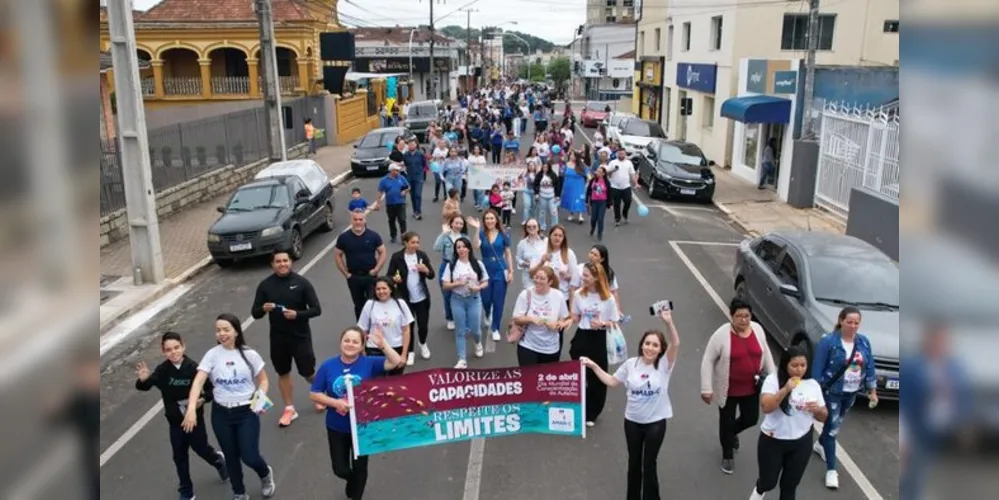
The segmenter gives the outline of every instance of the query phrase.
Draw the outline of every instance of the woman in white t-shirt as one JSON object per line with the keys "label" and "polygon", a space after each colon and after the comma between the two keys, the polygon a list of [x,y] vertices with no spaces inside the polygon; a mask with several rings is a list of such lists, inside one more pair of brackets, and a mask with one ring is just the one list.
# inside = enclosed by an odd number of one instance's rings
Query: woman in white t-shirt
{"label": "woman in white t-shirt", "polygon": [[663,309],[659,314],[665,324],[668,338],[661,331],[651,330],[644,333],[639,343],[639,355],[623,362],[612,377],[592,359],[584,356],[580,359],[584,365],[595,373],[600,380],[609,387],[624,386],[628,393],[625,411],[625,436],[628,450],[627,499],[659,500],[660,496],[657,469],[657,458],[665,437],[667,420],[674,416],[668,392],[670,377],[674,367],[679,347],[679,336],[669,309]]}
{"label": "woman in white t-shirt", "polygon": [[[411,325],[415,320],[407,303],[396,296],[395,289],[391,279],[387,277],[380,277],[375,280],[373,290],[375,296],[364,304],[358,320],[358,325],[367,336],[375,329],[380,329],[386,344],[400,354],[402,359],[407,359],[410,352],[411,340]],[[382,355],[382,349],[369,337],[366,347],[366,354],[374,356]],[[402,375],[405,369],[405,364],[387,373],[387,375]]]}
{"label": "woman in white t-shirt", "polygon": [[757,450],[759,476],[749,500],[762,500],[765,494],[780,485],[780,500],[794,500],[797,487],[809,463],[813,437],[813,421],[825,422],[828,415],[820,384],[813,379],[803,379],[808,373],[808,354],[803,348],[792,346],[783,353],[776,372],[768,375],[762,385],[760,400],[761,410],[764,414]]}
{"label": "woman in white t-shirt", "polygon": [[531,218],[526,221],[524,225],[524,238],[518,242],[516,250],[516,266],[521,272],[522,288],[527,289],[534,287],[533,274],[530,272],[543,260],[547,246],[547,241],[542,235],[539,223],[537,219]]}
{"label": "woman in white t-shirt", "polygon": [[[482,168],[486,166],[487,162],[486,158],[482,152],[481,146],[476,145],[469,154],[467,162],[469,167],[474,166],[477,168]],[[479,189],[473,189],[473,201],[479,212],[482,212],[488,205],[488,201],[485,190]],[[463,182],[463,185],[467,185],[467,168]],[[461,199],[464,200],[464,194]]]}
{"label": "woman in white t-shirt", "polygon": [[454,243],[455,259],[448,262],[441,276],[444,290],[450,292],[451,309],[456,325],[456,344],[458,361],[455,369],[467,368],[466,337],[469,333],[473,336],[475,344],[475,356],[480,359],[484,354],[484,347],[482,341],[482,300],[480,292],[488,286],[489,276],[485,267],[473,254],[471,241],[466,237],[460,237]]}
{"label": "woman in white t-shirt", "polygon": [[181,425],[186,432],[190,432],[197,424],[197,402],[208,379],[212,380],[214,401],[211,415],[212,427],[225,458],[235,500],[247,500],[242,467],[243,463],[251,468],[261,480],[261,495],[266,498],[273,496],[276,488],[272,469],[260,454],[259,447],[260,421],[259,416],[251,407],[251,401],[265,397],[270,382],[264,369],[265,364],[259,353],[246,345],[240,321],[234,315],[226,313],[218,316],[215,325],[215,337],[219,344],[207,351],[198,367],[198,372],[191,384],[185,417]]}
{"label": "woman in white t-shirt", "polygon": [[619,284],[616,273],[611,267],[609,263],[609,252],[606,246],[599,244],[593,246],[587,255],[589,262],[601,266],[608,281],[610,291],[614,298],[618,307],[619,315],[623,315],[620,296],[619,295]]}
{"label": "woman in white t-shirt", "polygon": [[415,362],[415,352],[418,345],[422,359],[429,359],[431,354],[427,345],[429,316],[431,304],[427,280],[435,277],[433,266],[428,255],[420,247],[420,236],[414,232],[407,232],[401,237],[405,247],[391,256],[389,260],[387,275],[394,283],[398,296],[406,302],[413,316],[417,335],[410,335],[408,355],[406,359],[406,366],[413,366]]}
{"label": "woman in white t-shirt", "polygon": [[559,281],[552,267],[540,266],[532,274],[534,286],[523,291],[518,296],[513,313],[513,322],[523,327],[523,333],[518,343],[517,352],[519,366],[526,366],[559,362],[561,351],[560,335],[562,331],[573,323],[567,307],[565,297],[558,288]]}
{"label": "woman in white t-shirt", "polygon": [[[569,246],[564,227],[559,224],[550,229],[548,234],[546,252],[541,261],[537,263],[532,272],[541,266],[549,267],[554,271],[558,281],[558,287],[567,301],[567,309],[571,311],[571,303],[574,291],[579,286],[580,276],[580,270],[575,253]],[[564,343],[564,332],[560,332],[559,342],[560,350]]]}
{"label": "woman in white t-shirt", "polygon": [[[572,359],[589,358],[604,370],[608,369],[607,348],[607,329],[619,321],[618,309],[601,266],[591,263],[582,264],[581,287],[575,292],[570,309],[573,321],[578,326],[570,345],[569,353]],[[592,370],[587,375],[585,400],[586,406],[585,410],[586,426],[593,426],[603,409],[606,399],[606,387]]]}

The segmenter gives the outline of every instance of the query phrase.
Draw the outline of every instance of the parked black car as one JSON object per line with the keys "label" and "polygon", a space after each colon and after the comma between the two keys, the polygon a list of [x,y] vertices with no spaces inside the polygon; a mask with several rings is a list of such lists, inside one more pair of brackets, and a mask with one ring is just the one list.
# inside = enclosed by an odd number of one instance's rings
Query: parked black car
{"label": "parked black car", "polygon": [[685,198],[708,202],[713,199],[715,188],[715,178],[711,168],[715,163],[707,159],[699,147],[691,143],[678,141],[654,140],[645,147],[637,162],[639,181],[647,186],[650,197],[677,198]]}
{"label": "parked black car", "polygon": [[324,173],[322,179],[314,176],[310,165],[302,165],[303,175],[285,175],[264,177],[269,169],[283,165],[277,164],[261,172],[255,180],[238,188],[225,205],[217,208],[222,215],[209,229],[207,238],[209,251],[215,262],[221,267],[227,267],[237,259],[266,255],[278,249],[288,250],[294,260],[302,257],[304,246],[304,239],[317,230],[326,232],[334,230],[334,188]]}
{"label": "parked black car", "polygon": [[439,107],[436,101],[418,101],[409,105],[405,119],[405,125],[410,131],[416,135],[421,143],[427,142],[427,133],[430,123],[439,119]]}
{"label": "parked black car", "polygon": [[369,132],[359,141],[354,145],[355,151],[351,159],[351,170],[355,177],[360,177],[366,175],[381,175],[387,173],[389,162],[389,155],[396,139],[401,136],[407,141],[415,136],[411,131],[403,127],[390,127],[376,129]]}

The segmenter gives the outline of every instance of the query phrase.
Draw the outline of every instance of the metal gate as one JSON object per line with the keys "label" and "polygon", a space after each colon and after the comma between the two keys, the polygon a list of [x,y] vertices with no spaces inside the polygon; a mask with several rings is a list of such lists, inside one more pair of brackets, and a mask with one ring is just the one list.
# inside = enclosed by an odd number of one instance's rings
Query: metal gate
{"label": "metal gate", "polygon": [[844,220],[848,217],[850,195],[854,188],[863,187],[877,191],[896,200],[899,198],[899,116],[881,109],[866,109],[830,104],[822,110],[820,146],[815,198],[816,204]]}

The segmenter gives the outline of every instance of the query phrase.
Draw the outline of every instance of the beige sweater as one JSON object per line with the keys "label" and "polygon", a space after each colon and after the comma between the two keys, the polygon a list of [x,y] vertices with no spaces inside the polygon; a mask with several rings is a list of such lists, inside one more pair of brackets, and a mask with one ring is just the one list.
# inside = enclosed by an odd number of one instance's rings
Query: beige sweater
{"label": "beige sweater", "polygon": [[[723,408],[726,404],[728,391],[731,349],[730,335],[732,328],[731,323],[726,323],[718,328],[709,339],[701,362],[701,394],[713,393],[713,401]],[[751,322],[752,329],[762,349],[761,369],[764,375],[776,372],[775,364],[762,326],[756,322]]]}

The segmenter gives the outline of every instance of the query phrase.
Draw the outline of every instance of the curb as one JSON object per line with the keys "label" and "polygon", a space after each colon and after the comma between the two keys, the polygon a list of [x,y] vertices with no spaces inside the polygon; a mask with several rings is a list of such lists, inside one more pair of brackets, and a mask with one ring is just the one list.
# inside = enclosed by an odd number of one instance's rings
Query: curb
{"label": "curb", "polygon": [[[125,318],[143,309],[168,293],[176,287],[198,276],[212,267],[214,263],[211,257],[207,256],[194,265],[188,268],[175,277],[167,279],[146,297],[130,306],[122,309],[112,314],[107,318],[100,321],[99,334],[102,335],[118,324]],[[335,177],[330,181],[333,186],[337,187],[352,178],[352,172],[349,170]]]}
{"label": "curb", "polygon": [[737,217],[736,217],[734,212],[724,204],[716,201],[712,200],[713,205],[726,215],[728,219],[732,221],[737,226],[747,235],[751,237],[756,238],[762,236],[759,232],[751,228]]}

